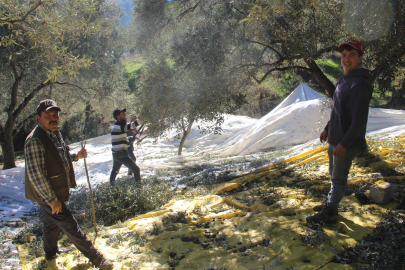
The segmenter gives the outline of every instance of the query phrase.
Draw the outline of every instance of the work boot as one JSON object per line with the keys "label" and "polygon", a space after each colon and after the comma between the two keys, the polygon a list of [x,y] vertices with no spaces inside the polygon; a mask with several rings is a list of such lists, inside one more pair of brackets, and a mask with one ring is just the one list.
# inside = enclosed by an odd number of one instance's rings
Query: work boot
{"label": "work boot", "polygon": [[54,259],[46,260],[46,266],[45,270],[57,270],[59,269],[56,263],[56,258],[52,258]]}
{"label": "work boot", "polygon": [[307,223],[322,223],[320,222],[327,223],[332,223],[336,222],[336,218],[335,209],[331,207],[327,206],[323,206],[325,207],[319,212],[313,215],[306,218]]}
{"label": "work boot", "polygon": [[[326,201],[321,204],[313,207],[313,209],[315,212],[319,212],[323,210],[323,209],[326,205]],[[338,208],[333,208],[334,210],[335,215],[338,215]]]}
{"label": "work boot", "polygon": [[92,260],[92,264],[96,267],[101,270],[109,270],[113,269],[113,265],[109,260],[102,256],[99,256],[98,258],[93,261]]}

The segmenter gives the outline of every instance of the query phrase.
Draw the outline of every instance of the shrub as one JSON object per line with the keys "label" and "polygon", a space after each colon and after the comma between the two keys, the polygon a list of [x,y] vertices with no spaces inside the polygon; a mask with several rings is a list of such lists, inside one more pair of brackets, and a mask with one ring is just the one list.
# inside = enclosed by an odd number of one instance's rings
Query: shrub
{"label": "shrub", "polygon": [[[169,186],[163,183],[153,183],[143,180],[142,187],[135,185],[134,181],[130,179],[116,180],[116,184],[113,188],[109,183],[99,184],[93,191],[95,209],[97,224],[108,226],[112,225],[120,221],[125,221],[130,218],[143,214],[156,209],[170,201],[173,196]],[[70,199],[69,207],[75,214],[74,214],[79,223],[83,222],[83,225],[92,221],[92,219],[84,219],[85,216],[90,217],[92,216],[91,204],[88,190],[82,186]]]}

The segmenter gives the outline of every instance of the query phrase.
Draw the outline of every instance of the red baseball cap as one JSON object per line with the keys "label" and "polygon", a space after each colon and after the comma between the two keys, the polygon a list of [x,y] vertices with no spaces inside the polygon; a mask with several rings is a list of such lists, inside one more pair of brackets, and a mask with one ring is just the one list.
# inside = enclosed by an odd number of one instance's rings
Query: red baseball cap
{"label": "red baseball cap", "polygon": [[342,48],[344,45],[348,45],[356,49],[361,52],[362,55],[363,53],[363,48],[362,44],[358,41],[354,40],[350,40],[346,42],[339,45],[339,50],[342,50]]}

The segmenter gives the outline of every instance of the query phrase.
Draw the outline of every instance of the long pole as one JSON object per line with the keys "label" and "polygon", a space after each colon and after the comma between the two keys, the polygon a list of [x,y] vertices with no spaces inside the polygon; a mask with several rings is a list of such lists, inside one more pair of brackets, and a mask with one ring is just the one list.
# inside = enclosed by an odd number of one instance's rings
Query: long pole
{"label": "long pole", "polygon": [[[97,232],[98,234],[97,228],[95,214],[94,200],[92,190],[87,167],[86,158],[84,158],[84,162],[87,179],[89,187],[91,200],[92,209],[93,223],[95,231],[95,236],[93,244],[95,243],[97,236]],[[83,147],[84,149],[86,142],[81,142],[82,149]]]}

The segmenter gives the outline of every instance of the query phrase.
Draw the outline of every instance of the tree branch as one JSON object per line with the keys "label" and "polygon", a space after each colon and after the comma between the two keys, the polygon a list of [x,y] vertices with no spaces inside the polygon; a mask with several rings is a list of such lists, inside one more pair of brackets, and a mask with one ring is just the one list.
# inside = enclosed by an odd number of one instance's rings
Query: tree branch
{"label": "tree branch", "polygon": [[74,84],[67,82],[54,82],[54,84],[62,85],[66,85],[78,88],[79,89],[84,92],[85,92],[86,95],[90,95],[90,93],[86,90],[89,89],[93,89],[91,88],[83,88],[75,84]]}
{"label": "tree branch", "polygon": [[194,12],[196,8],[197,8],[201,1],[198,1],[194,6],[189,8],[180,14],[179,17],[180,20],[187,14],[190,12]]}
{"label": "tree branch", "polygon": [[24,98],[24,99],[18,107],[18,108],[14,110],[13,115],[13,120],[15,120],[21,113],[28,104],[35,96],[38,92],[50,84],[50,81],[46,82],[48,83],[42,83],[37,86],[34,90],[32,90],[30,94]]}
{"label": "tree branch", "polygon": [[35,111],[34,113],[33,113],[26,118],[17,125],[15,127],[12,133],[13,138],[21,128],[27,123],[34,119],[35,119],[35,118],[37,114]]}
{"label": "tree branch", "polygon": [[273,72],[278,71],[284,71],[292,69],[298,69],[305,70],[309,72],[310,72],[310,69],[305,67],[299,66],[287,66],[289,67],[278,68],[274,68],[267,71],[259,81],[255,76],[252,76],[255,81],[259,84],[261,84],[267,77],[269,75]]}
{"label": "tree branch", "polygon": [[18,89],[19,85],[22,80],[24,76],[24,73],[18,74],[18,72],[14,61],[12,61],[11,64],[12,68],[15,78],[15,80],[12,86],[11,91],[11,95],[10,104],[6,110],[5,110],[10,118],[14,118],[12,120],[14,121],[15,119],[13,111],[16,106],[17,102],[17,97]]}
{"label": "tree branch", "polygon": [[[269,49],[277,54],[279,58],[280,59],[284,58],[276,49],[272,47],[267,44],[261,43],[263,42],[249,40],[249,42],[260,45],[264,47]],[[273,43],[275,44],[278,42]]]}
{"label": "tree branch", "polygon": [[13,24],[20,23],[25,22],[25,21],[30,14],[36,10],[39,6],[43,4],[43,1],[41,0],[36,4],[24,15],[22,19],[18,20],[4,20],[0,18],[0,23],[10,24],[15,25]]}
{"label": "tree branch", "polygon": [[334,51],[338,51],[338,47],[336,46],[332,46],[330,47],[324,48],[320,50],[319,50],[315,53],[312,55],[310,56],[314,59],[317,59],[323,55],[325,53],[331,52]]}

